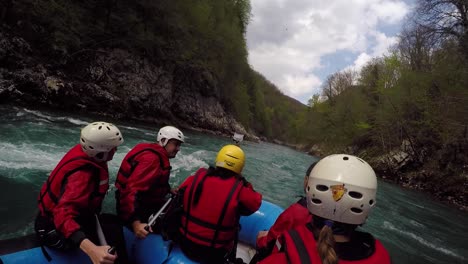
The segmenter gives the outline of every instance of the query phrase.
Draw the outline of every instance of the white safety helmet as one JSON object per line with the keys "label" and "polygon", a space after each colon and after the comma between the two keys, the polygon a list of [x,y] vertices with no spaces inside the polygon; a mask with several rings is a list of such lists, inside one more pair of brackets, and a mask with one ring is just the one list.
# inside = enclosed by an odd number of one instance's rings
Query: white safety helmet
{"label": "white safety helmet", "polygon": [[371,210],[376,203],[376,199],[377,181],[375,173],[371,166],[363,160],[355,156],[343,154],[334,154],[326,157],[319,161],[310,173],[306,190],[307,202],[308,210],[314,215],[324,218],[343,223],[359,225],[365,222]]}
{"label": "white safety helmet", "polygon": [[110,123],[104,122],[93,122],[84,127],[81,131],[80,143],[84,152],[89,156],[94,158],[98,160],[104,160],[107,158],[107,154],[102,157],[96,157],[97,154],[102,153],[107,153],[116,147],[122,144],[124,140],[122,135],[120,131],[117,127]]}
{"label": "white safety helmet", "polygon": [[[184,136],[182,132],[178,129],[176,127],[170,126],[165,126],[160,129],[157,135],[157,141],[162,147],[166,146],[166,145],[170,139],[174,139],[184,142]],[[163,142],[162,141],[163,139],[167,139]]]}

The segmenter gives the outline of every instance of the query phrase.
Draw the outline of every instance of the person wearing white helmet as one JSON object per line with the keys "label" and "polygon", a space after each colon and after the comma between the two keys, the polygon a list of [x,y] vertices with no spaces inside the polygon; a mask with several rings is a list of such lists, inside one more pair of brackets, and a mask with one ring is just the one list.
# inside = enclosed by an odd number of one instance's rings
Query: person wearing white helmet
{"label": "person wearing white helmet", "polygon": [[169,159],[174,158],[180,149],[181,144],[184,143],[184,135],[180,130],[172,126],[165,126],[158,131],[157,138],[157,143],[139,143],[127,154],[121,164],[115,184],[116,188],[117,212],[120,218],[135,234],[139,238],[145,238],[151,230],[147,226],[149,216],[160,208],[165,202],[165,197],[171,190],[169,183],[169,176],[171,168]]}
{"label": "person wearing white helmet", "polygon": [[359,226],[364,224],[376,202],[377,181],[375,173],[369,164],[355,156],[343,154],[334,154],[326,157],[319,161],[310,173],[306,189],[307,205],[309,211],[313,216],[313,221],[305,225],[293,228],[283,233],[278,239],[276,244],[275,253],[258,263],[314,263],[335,264],[339,263],[368,264],[381,264],[391,263],[390,256],[382,244],[370,234],[355,230]]}
{"label": "person wearing white helmet", "polygon": [[[89,256],[93,263],[114,263],[119,255],[120,261],[126,257],[125,248],[123,241],[123,233],[112,231],[112,235],[107,236],[107,241],[117,247],[117,256],[109,253],[110,245],[100,245],[96,238],[96,216],[100,214],[102,202],[109,186],[109,176],[107,162],[111,160],[118,147],[124,141],[121,133],[117,127],[107,122],[92,122],[81,130],[80,143],[76,145],[65,155],[52,172],[42,187],[38,199],[40,211],[35,222],[35,230],[42,245],[63,250],[79,247]],[[98,216],[105,218],[100,221],[106,222],[112,218],[104,216]],[[114,223],[110,223],[118,230]]]}

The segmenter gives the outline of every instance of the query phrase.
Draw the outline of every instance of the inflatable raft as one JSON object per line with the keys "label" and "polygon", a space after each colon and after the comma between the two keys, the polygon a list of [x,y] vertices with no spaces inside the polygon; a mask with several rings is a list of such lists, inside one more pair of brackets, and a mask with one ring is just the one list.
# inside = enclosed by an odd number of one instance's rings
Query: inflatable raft
{"label": "inflatable raft", "polygon": [[[45,248],[52,259],[49,263],[40,247],[34,243],[34,236],[30,235],[22,238],[0,241],[1,248],[0,252],[0,264],[49,264],[57,263],[76,264],[91,263],[89,257],[80,250],[72,252],[64,253],[53,249]],[[176,245],[170,251],[171,241],[164,241],[160,235],[152,234],[143,240],[137,239],[129,229],[124,228],[124,232],[127,249],[130,259],[139,264],[178,263],[195,263],[186,257]],[[255,253],[255,248],[256,236],[259,231],[268,230],[273,224],[283,209],[276,205],[264,200],[259,210],[253,214],[240,219],[241,229],[239,235],[239,241],[236,254],[238,258],[242,258],[247,264]],[[21,243],[19,250],[17,243]],[[13,251],[5,254],[1,252]]]}

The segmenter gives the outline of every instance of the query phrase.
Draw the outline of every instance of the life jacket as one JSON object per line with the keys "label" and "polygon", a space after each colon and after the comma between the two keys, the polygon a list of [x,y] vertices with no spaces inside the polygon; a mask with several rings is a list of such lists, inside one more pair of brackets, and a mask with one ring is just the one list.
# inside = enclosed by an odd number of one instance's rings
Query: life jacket
{"label": "life jacket", "polygon": [[[152,143],[142,143],[135,146],[126,156],[122,162],[117,176],[115,185],[118,191],[117,196],[117,205],[119,213],[125,219],[134,214],[137,209],[147,211],[146,214],[153,213],[154,207],[163,204],[165,200],[165,196],[170,192],[169,178],[171,168],[168,156],[165,149],[158,144]],[[159,168],[156,173],[156,175],[144,175],[148,187],[146,191],[138,191],[132,198],[125,194],[131,191],[128,187],[128,182],[132,180],[133,175],[139,173],[138,165],[141,160],[139,155],[143,153],[152,153],[159,162]]]}
{"label": "life jacket", "polygon": [[92,173],[94,181],[93,189],[88,191],[92,192],[89,199],[86,204],[84,203],[79,205],[81,210],[84,210],[78,214],[83,214],[83,211],[90,213],[93,214],[101,210],[101,205],[109,186],[109,176],[107,166],[108,165],[95,162],[87,154],[83,152],[80,145],[78,144],[67,153],[52,172],[45,183],[42,187],[38,199],[41,215],[51,217],[53,216],[52,211],[54,207],[58,204],[62,195],[65,190],[65,185],[68,184],[68,177],[73,174],[80,171],[88,171]]}
{"label": "life jacket", "polygon": [[[239,202],[238,197],[243,185],[241,180],[236,177],[227,178],[223,178],[215,176],[207,176],[207,169],[201,168],[196,172],[192,184],[185,190],[184,197],[184,213],[182,217],[181,226],[179,230],[185,238],[199,245],[215,248],[220,248],[231,249],[233,245],[238,228],[240,215],[238,211]],[[204,190],[201,192],[199,201],[195,206],[193,203],[194,194],[197,187],[202,181]],[[208,193],[208,186],[212,186],[211,192],[215,186],[217,195],[213,197],[213,193]],[[219,203],[209,202],[210,199],[216,199]],[[209,178],[204,180],[205,176]]]}
{"label": "life jacket", "polygon": [[[321,259],[318,253],[316,241],[311,230],[310,224],[309,226],[301,226],[284,233],[283,235],[284,239],[283,243],[284,243],[282,251],[284,250],[288,263],[294,264],[321,263]],[[340,264],[389,264],[391,261],[388,253],[381,243],[368,233],[356,231],[357,235],[363,238],[361,241],[366,241],[366,246],[370,253],[367,257],[360,259],[345,259],[337,252]]]}
{"label": "life jacket", "polygon": [[270,228],[267,235],[262,237],[258,238],[256,243],[257,251],[259,254],[258,258],[262,259],[267,256],[271,253],[274,247],[276,239],[284,232],[297,226],[301,226],[306,224],[312,221],[312,216],[308,211],[305,197],[302,197],[300,200],[290,206],[282,212],[275,222]]}

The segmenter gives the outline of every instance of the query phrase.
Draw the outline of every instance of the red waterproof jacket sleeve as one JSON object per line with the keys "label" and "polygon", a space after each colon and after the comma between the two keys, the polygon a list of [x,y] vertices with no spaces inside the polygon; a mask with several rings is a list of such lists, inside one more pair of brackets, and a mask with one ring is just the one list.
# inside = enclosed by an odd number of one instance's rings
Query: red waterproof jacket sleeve
{"label": "red waterproof jacket sleeve", "polygon": [[250,215],[259,209],[261,205],[262,199],[262,195],[254,190],[251,184],[250,183],[246,183],[240,191],[239,196],[239,200],[240,214],[245,216]]}
{"label": "red waterproof jacket sleeve", "polygon": [[91,194],[94,190],[95,180],[92,179],[93,176],[91,172],[81,170],[74,173],[68,177],[68,183],[64,185],[65,188],[57,205],[53,210],[54,219],[54,223],[57,229],[68,239],[74,232],[80,231],[81,227],[74,219],[84,209],[88,208]]}
{"label": "red waterproof jacket sleeve", "polygon": [[147,192],[156,180],[157,171],[160,169],[160,165],[159,158],[153,154],[148,152],[143,153],[139,155],[141,155],[138,159],[138,164],[131,176],[131,180],[129,180],[127,186],[129,194],[128,194],[126,199],[122,199],[121,203],[123,207],[130,208],[131,214],[130,218],[132,221],[137,220],[135,212],[136,213],[138,209],[137,194],[140,192]]}
{"label": "red waterproof jacket sleeve", "polygon": [[257,240],[257,249],[265,248],[271,243],[277,239],[282,233],[297,226],[306,224],[312,220],[312,216],[306,208],[298,203],[295,203],[290,206],[282,213],[279,216],[273,225],[268,232],[267,236],[262,237]]}

